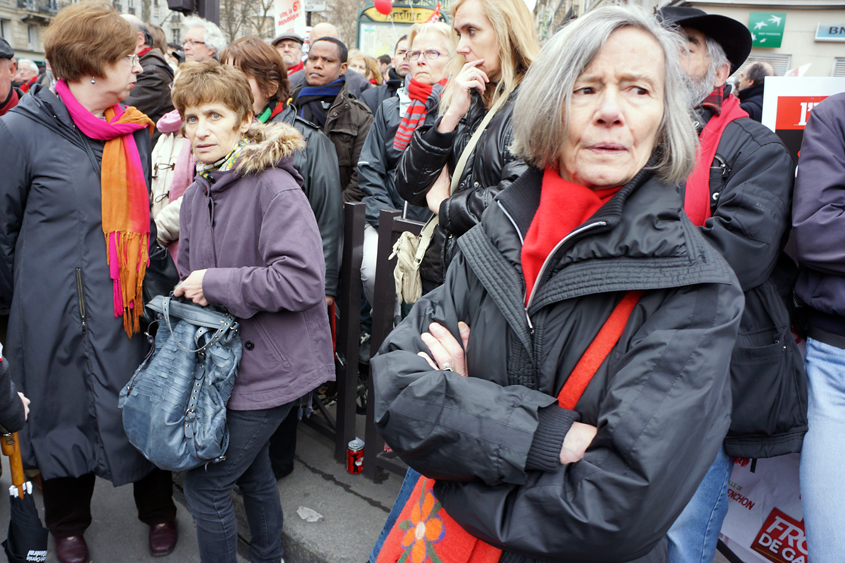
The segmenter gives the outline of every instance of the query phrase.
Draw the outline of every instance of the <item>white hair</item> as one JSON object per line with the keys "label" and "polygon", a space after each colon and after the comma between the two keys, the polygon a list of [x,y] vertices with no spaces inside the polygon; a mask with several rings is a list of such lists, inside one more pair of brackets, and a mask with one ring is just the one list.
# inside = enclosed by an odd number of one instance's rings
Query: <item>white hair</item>
{"label": "white hair", "polygon": [[218,26],[211,22],[197,16],[192,15],[187,17],[182,20],[182,28],[185,33],[196,27],[202,27],[204,31],[203,39],[207,46],[214,49],[214,59],[218,58],[220,53],[225,49],[228,43],[223,33]]}
{"label": "white hair", "polygon": [[39,71],[37,64],[33,61],[25,58],[17,59],[17,68],[26,67],[32,72],[38,73]]}
{"label": "white hair", "polygon": [[671,184],[684,182],[694,167],[697,138],[690,114],[691,107],[685,75],[678,59],[683,44],[678,35],[665,29],[643,9],[635,6],[608,6],[592,11],[569,24],[551,38],[530,67],[520,87],[513,113],[513,153],[532,165],[542,168],[558,166],[561,158],[560,149],[566,139],[571,99],[576,81],[597,55],[613,32],[624,27],[633,27],[651,34],[663,50],[665,63],[664,110],[658,133],[653,168],[660,179]]}

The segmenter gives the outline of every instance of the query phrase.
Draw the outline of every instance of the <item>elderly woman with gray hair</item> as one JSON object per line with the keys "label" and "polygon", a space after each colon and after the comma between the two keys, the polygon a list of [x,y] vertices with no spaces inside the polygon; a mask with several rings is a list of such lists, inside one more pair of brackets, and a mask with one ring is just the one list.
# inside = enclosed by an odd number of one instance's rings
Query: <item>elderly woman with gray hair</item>
{"label": "elderly woman with gray hair", "polygon": [[730,400],[728,366],[743,307],[742,293],[731,269],[686,218],[678,189],[694,166],[695,142],[675,37],[641,10],[609,6],[589,13],[554,35],[528,71],[514,109],[514,151],[531,167],[489,205],[480,225],[463,236],[443,286],[424,296],[385,342],[373,362],[377,426],[391,448],[428,480],[437,480],[431,491],[440,504],[425,503],[411,518],[414,534],[400,538],[398,550],[438,549],[441,538],[427,527],[435,512],[443,510],[466,532],[502,551],[500,562],[662,560],[666,552],[666,532],[692,496],[716,455],[729,424]]}

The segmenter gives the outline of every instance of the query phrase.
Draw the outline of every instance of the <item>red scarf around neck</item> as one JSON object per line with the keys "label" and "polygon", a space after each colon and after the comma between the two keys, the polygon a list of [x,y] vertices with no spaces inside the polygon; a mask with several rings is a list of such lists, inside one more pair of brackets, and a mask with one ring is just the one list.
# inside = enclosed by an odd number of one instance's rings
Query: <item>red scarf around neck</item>
{"label": "red scarf around neck", "polygon": [[304,63],[300,61],[300,62],[295,65],[292,66],[287,69],[288,76],[304,68]]}
{"label": "red scarf around neck", "polygon": [[686,183],[684,208],[687,215],[694,225],[703,226],[706,220],[711,216],[710,195],[710,169],[723,132],[728,124],[737,119],[748,117],[748,113],[741,109],[738,98],[730,94],[722,100],[719,107],[707,106],[715,112],[702,132],[699,139],[700,145],[697,152],[695,168]]}
{"label": "red scarf around neck", "polygon": [[521,251],[521,262],[526,285],[526,304],[543,264],[556,245],[571,232],[591,217],[618,191],[620,187],[596,190],[563,179],[555,168],[547,168],[544,173],[541,190],[540,203],[525,238]]}
{"label": "red scarf around neck", "polygon": [[[425,120],[426,112],[426,103],[433,91],[434,85],[426,84],[411,78],[408,88],[408,94],[412,101],[403,117],[395,135],[393,145],[395,150],[404,151],[409,144],[415,130]],[[438,82],[441,86],[446,86],[447,80],[445,78]]]}
{"label": "red scarf around neck", "polygon": [[0,116],[4,115],[11,109],[17,105],[19,98],[16,89],[13,87],[11,87],[8,99],[3,105],[0,105]]}

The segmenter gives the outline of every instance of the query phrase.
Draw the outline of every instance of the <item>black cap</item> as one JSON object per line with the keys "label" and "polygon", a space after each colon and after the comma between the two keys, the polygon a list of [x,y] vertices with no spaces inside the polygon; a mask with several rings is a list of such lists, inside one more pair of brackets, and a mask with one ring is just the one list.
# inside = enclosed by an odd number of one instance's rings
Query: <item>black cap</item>
{"label": "black cap", "polygon": [[304,39],[296,33],[287,33],[277,36],[272,42],[273,47],[278,43],[284,40],[292,40],[297,42],[301,45],[305,44],[304,43]]}
{"label": "black cap", "polygon": [[0,37],[0,59],[4,58],[9,59],[13,58],[15,55],[14,51],[6,40]]}
{"label": "black cap", "polygon": [[722,15],[708,14],[701,9],[686,7],[664,7],[657,11],[658,18],[664,25],[672,24],[682,27],[696,29],[716,41],[723,49],[731,65],[731,73],[733,73],[744,63],[751,51],[752,41],[751,33],[745,25],[736,20]]}

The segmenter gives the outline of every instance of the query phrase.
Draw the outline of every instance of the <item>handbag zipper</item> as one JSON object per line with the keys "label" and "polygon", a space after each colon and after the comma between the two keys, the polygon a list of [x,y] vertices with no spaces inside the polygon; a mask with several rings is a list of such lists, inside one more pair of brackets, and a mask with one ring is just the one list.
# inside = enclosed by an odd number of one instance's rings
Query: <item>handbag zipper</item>
{"label": "handbag zipper", "polygon": [[83,288],[82,279],[82,272],[81,268],[76,268],[75,271],[76,276],[77,292],[79,313],[83,330],[83,334],[87,332],[86,313],[85,309]]}

